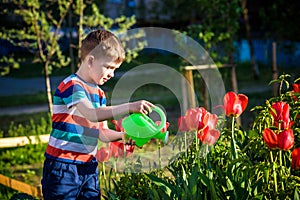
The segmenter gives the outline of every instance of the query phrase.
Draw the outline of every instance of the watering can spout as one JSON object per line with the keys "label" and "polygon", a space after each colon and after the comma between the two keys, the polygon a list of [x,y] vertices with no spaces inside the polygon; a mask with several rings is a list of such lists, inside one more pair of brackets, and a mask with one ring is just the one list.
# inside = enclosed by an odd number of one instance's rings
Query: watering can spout
{"label": "watering can spout", "polygon": [[168,142],[169,132],[167,131],[165,132],[161,132],[157,133],[157,134],[155,138],[162,140],[165,144]]}
{"label": "watering can spout", "polygon": [[128,136],[135,140],[137,146],[142,146],[146,143],[151,139],[153,138],[160,139],[166,143],[168,139],[168,132],[167,130],[164,134],[160,131],[165,127],[166,121],[166,117],[164,113],[159,107],[155,107],[152,111],[156,111],[159,115],[161,119],[161,123],[157,126],[152,120],[152,119],[147,116],[143,114],[138,113],[134,113],[129,116],[122,121],[122,125],[124,129]]}

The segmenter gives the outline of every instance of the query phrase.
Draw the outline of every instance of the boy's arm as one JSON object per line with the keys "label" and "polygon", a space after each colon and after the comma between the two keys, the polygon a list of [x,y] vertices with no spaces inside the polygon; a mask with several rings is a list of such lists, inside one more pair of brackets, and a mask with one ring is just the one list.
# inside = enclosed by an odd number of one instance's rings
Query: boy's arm
{"label": "boy's arm", "polygon": [[107,123],[107,121],[103,121],[102,123],[101,121],[102,125],[99,131],[99,139],[103,142],[111,142],[120,140],[124,140],[124,132],[119,132],[108,128]]}
{"label": "boy's arm", "polygon": [[156,107],[151,103],[149,102],[144,100],[133,102],[121,104],[120,105],[110,106],[97,108],[95,109],[88,100],[80,102],[76,105],[76,106],[80,113],[89,120],[93,122],[105,121],[105,120],[113,118],[115,116],[126,114],[132,112],[136,112],[146,114],[150,113],[152,109],[152,108]]}

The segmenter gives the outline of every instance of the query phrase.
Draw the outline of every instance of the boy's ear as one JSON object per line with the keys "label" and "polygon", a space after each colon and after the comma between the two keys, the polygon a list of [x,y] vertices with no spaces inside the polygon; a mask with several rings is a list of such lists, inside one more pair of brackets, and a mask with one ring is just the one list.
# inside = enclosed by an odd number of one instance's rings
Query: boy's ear
{"label": "boy's ear", "polygon": [[87,63],[88,61],[88,66],[92,66],[94,61],[94,56],[91,55],[89,56],[88,57]]}

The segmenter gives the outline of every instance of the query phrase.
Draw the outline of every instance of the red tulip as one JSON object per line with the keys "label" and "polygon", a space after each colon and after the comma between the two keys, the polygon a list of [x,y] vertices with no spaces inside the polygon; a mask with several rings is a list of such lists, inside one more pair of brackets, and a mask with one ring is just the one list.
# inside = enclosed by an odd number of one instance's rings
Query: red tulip
{"label": "red tulip", "polygon": [[212,145],[217,141],[220,136],[220,132],[219,131],[215,129],[218,119],[217,115],[216,114],[212,114],[208,112],[207,112],[204,117],[203,120],[204,128],[198,131],[197,136],[201,141],[203,144]]}
{"label": "red tulip", "polygon": [[278,143],[278,135],[271,130],[272,129],[266,128],[263,132],[263,138],[267,146],[271,149],[273,149],[277,147]]}
{"label": "red tulip", "polygon": [[218,139],[220,136],[220,132],[218,130],[214,129],[209,129],[209,126],[206,126],[201,133],[197,133],[197,138],[199,138],[203,144],[206,144],[210,146],[215,144]]}
{"label": "red tulip", "polygon": [[292,83],[293,91],[296,93],[300,93],[300,83],[294,83],[293,85]]}
{"label": "red tulip", "polygon": [[125,132],[123,127],[122,124],[122,120],[125,118],[121,118],[118,120],[112,120],[112,122],[115,126],[115,130],[119,132]]}
{"label": "red tulip", "polygon": [[186,120],[186,116],[180,116],[178,119],[178,130],[182,132],[188,132],[190,131],[187,125]]}
{"label": "red tulip", "polygon": [[202,107],[200,107],[196,108],[187,110],[186,115],[186,121],[187,125],[190,130],[199,130],[203,128],[204,128],[203,119],[207,111],[206,109]]}
{"label": "red tulip", "polygon": [[[164,133],[166,132],[170,124],[169,122],[166,122],[165,126],[162,128],[161,132]],[[155,122],[157,126],[159,126],[161,122],[162,121],[157,121]]]}
{"label": "red tulip", "polygon": [[290,118],[289,109],[289,104],[288,104],[284,102],[276,102],[272,104],[272,109],[270,110],[270,114],[273,116],[274,120],[274,124],[277,128],[281,130],[283,129],[290,128],[290,127],[293,123],[294,122],[290,122],[289,116]]}
{"label": "red tulip", "polygon": [[118,142],[110,142],[109,144],[109,148],[111,152],[111,156],[115,158],[123,157],[124,155],[124,143]]}
{"label": "red tulip", "polygon": [[293,89],[291,92],[292,96],[292,99],[293,97],[294,101],[297,101],[298,100],[296,95],[293,94],[298,93],[299,96],[300,92],[300,83],[295,83],[292,85]]}
{"label": "red tulip", "polygon": [[285,130],[279,133],[278,138],[278,147],[283,150],[287,150],[286,151],[292,148],[294,144],[294,136],[293,131],[292,129],[288,129],[286,130]]}
{"label": "red tulip", "polygon": [[127,157],[131,155],[134,151],[135,147],[136,146],[132,145],[125,144],[126,154]]}
{"label": "red tulip", "polygon": [[230,92],[226,93],[223,100],[226,117],[227,116],[239,117],[245,109],[248,103],[248,98],[246,95],[242,94],[236,94],[233,92]]}
{"label": "red tulip", "polygon": [[99,149],[96,154],[96,157],[99,162],[107,162],[110,158],[110,152],[109,148],[108,148],[103,147]]}
{"label": "red tulip", "polygon": [[[110,142],[109,147],[111,154],[111,156],[117,158],[124,157],[124,143],[122,142]],[[126,143],[125,148],[126,152],[126,156],[128,156],[132,154],[134,150],[135,146],[133,145],[127,145]]]}
{"label": "red tulip", "polygon": [[300,169],[300,148],[295,148],[292,152],[292,168],[296,170]]}

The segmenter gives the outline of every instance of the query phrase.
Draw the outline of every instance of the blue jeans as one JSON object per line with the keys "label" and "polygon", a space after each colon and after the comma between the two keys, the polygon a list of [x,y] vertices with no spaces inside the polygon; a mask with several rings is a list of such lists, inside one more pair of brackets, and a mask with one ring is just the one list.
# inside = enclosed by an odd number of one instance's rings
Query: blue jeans
{"label": "blue jeans", "polygon": [[93,200],[95,199],[100,200],[100,189],[98,175],[98,164],[96,160],[94,162],[87,164],[74,164],[66,163],[50,159],[47,158],[44,162],[43,176],[42,181],[42,188],[43,196],[44,200],[59,200],[63,199],[70,200],[80,199],[81,200],[86,199]]}

